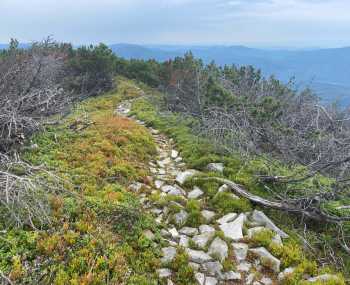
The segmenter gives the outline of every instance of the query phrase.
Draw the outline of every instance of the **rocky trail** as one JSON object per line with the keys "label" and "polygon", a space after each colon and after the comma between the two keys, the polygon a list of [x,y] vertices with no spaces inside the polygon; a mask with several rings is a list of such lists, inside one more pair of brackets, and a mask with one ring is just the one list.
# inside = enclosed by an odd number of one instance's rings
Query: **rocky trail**
{"label": "rocky trail", "polygon": [[[161,207],[150,200],[149,195],[158,194],[162,197],[175,196],[186,201],[190,199],[200,200],[205,198],[205,193],[197,186],[187,192],[182,187],[185,180],[197,174],[196,170],[187,168],[173,141],[154,129],[148,128],[158,146],[158,157],[149,163],[149,167],[152,174],[151,178],[153,187],[137,182],[128,187],[135,192],[140,192],[140,199],[145,209],[153,214],[157,223],[162,225],[161,236],[168,245],[162,248],[163,256],[161,260],[163,267],[158,270],[158,274],[161,279],[165,279],[168,285],[176,283],[172,280],[173,272],[166,266],[173,261],[179,249],[183,248],[187,254],[190,261],[189,265],[194,269],[196,282],[200,285],[231,284],[245,284],[260,285],[279,284],[286,275],[293,272],[293,268],[288,268],[281,272],[281,261],[275,257],[264,247],[251,247],[248,241],[256,234],[266,229],[272,230],[275,234],[272,241],[280,245],[288,235],[278,228],[263,212],[256,210],[244,213],[230,213],[224,216],[220,216],[210,209],[202,208],[201,213],[206,223],[196,228],[185,226],[189,215],[183,205],[171,199],[169,203]],[[131,108],[131,102],[127,101],[118,106],[116,113],[123,116],[127,116]],[[207,165],[210,169],[219,172],[223,170],[223,165],[218,163]],[[234,270],[225,271],[224,261],[232,262]],[[227,185],[222,185],[217,192],[229,191]],[[175,213],[171,212],[170,208],[176,206],[179,210]],[[149,231],[145,234],[152,240],[153,233]],[[147,192],[140,191],[143,187],[148,188]],[[146,125],[140,121],[132,118],[139,124]],[[236,199],[241,199],[233,194]]]}

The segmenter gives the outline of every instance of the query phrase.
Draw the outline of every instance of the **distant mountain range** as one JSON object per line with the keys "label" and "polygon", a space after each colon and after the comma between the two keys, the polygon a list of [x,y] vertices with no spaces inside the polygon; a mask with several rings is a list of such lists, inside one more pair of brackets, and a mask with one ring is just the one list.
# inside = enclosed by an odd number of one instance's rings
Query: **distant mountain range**
{"label": "distant mountain range", "polygon": [[180,46],[150,45],[114,44],[109,46],[118,55],[128,59],[132,58],[141,59],[155,59],[159,61],[163,61],[177,56],[181,56],[187,51],[191,50],[195,56],[200,58],[206,63],[213,61],[220,65],[230,64],[241,65],[251,65],[262,70],[263,74],[267,76],[272,75],[283,81],[287,81],[294,76],[299,87],[309,86],[326,102],[337,101],[344,106],[350,105],[350,47],[343,48],[323,49],[301,50],[276,50],[258,49],[241,46]]}
{"label": "distant mountain range", "polygon": [[[206,63],[213,61],[220,65],[230,64],[241,65],[251,65],[262,70],[263,74],[267,76],[273,75],[286,83],[290,78],[295,77],[297,84],[300,88],[308,86],[327,103],[337,101],[343,106],[350,106],[350,47],[327,49],[314,49],[302,50],[262,49],[250,48],[243,46],[183,46],[153,45],[113,44],[109,46],[117,55],[129,59],[133,58],[138,59],[154,59],[158,61],[163,61],[183,55],[187,51],[191,50],[195,56],[200,58]],[[0,49],[7,47],[9,45],[0,44]],[[29,46],[22,43],[21,46]]]}

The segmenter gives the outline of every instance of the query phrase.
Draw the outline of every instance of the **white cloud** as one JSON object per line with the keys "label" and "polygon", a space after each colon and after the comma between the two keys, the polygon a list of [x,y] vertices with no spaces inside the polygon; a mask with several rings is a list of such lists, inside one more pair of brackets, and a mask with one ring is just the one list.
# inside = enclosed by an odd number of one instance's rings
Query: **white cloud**
{"label": "white cloud", "polygon": [[295,43],[307,45],[333,45],[350,44],[350,18],[348,14],[350,7],[350,0],[73,0],[0,0],[0,42],[8,41],[9,37],[16,37],[24,41],[39,39],[49,34],[53,34],[57,39],[71,41],[78,43],[85,42],[98,42],[171,43],[235,43],[252,44],[291,45]]}

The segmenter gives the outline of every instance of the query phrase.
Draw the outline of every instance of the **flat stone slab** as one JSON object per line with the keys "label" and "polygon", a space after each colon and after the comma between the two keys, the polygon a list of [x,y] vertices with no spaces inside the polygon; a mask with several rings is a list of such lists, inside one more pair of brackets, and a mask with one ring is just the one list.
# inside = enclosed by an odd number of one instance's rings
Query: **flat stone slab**
{"label": "flat stone slab", "polygon": [[201,265],[202,271],[206,273],[207,275],[212,276],[221,276],[223,268],[222,264],[221,263],[217,261],[212,261],[214,262],[208,262],[204,263]]}
{"label": "flat stone slab", "polygon": [[214,256],[212,257],[218,258],[222,263],[228,256],[228,247],[225,241],[218,237],[217,236],[211,244],[208,251],[209,255]]}
{"label": "flat stone slab", "polygon": [[228,238],[234,241],[237,241],[243,238],[243,233],[242,231],[245,218],[245,216],[246,215],[242,214],[232,222],[223,224],[219,226],[220,228],[223,232],[226,238]]}
{"label": "flat stone slab", "polygon": [[248,251],[248,245],[244,243],[232,243],[232,246],[235,257],[238,262],[242,262],[242,261],[246,260],[247,255]]}
{"label": "flat stone slab", "polygon": [[242,279],[241,273],[236,272],[232,271],[228,271],[230,272],[227,272],[222,275],[222,279],[225,280],[229,281],[233,280],[237,280],[237,281]]}
{"label": "flat stone slab", "polygon": [[202,264],[206,262],[212,261],[213,260],[212,257],[203,251],[194,250],[187,248],[186,251],[187,255],[188,254],[190,261],[197,263]]}
{"label": "flat stone slab", "polygon": [[180,229],[179,232],[179,233],[189,236],[193,236],[198,235],[199,232],[197,228],[185,227],[184,227]]}
{"label": "flat stone slab", "polygon": [[181,211],[175,214],[174,215],[174,222],[175,222],[177,226],[181,227],[182,226],[186,223],[188,217],[188,213],[186,211],[182,210]]}
{"label": "flat stone slab", "polygon": [[206,285],[216,285],[218,284],[218,280],[216,278],[212,277],[208,277],[210,276],[206,277],[205,284]]}
{"label": "flat stone slab", "polygon": [[196,186],[195,186],[193,190],[192,191],[188,193],[188,198],[191,199],[197,199],[203,195],[204,193],[201,189]]}
{"label": "flat stone slab", "polygon": [[215,231],[213,232],[205,232],[201,234],[197,235],[192,238],[192,240],[198,248],[204,249],[210,240],[214,237],[215,233]]}
{"label": "flat stone slab", "polygon": [[211,226],[207,225],[202,225],[199,227],[199,231],[201,234],[209,232],[211,233],[215,233],[216,229]]}
{"label": "flat stone slab", "polygon": [[212,221],[216,214],[215,212],[207,210],[202,210],[201,213],[202,217],[204,218],[207,223],[208,221],[208,223]]}
{"label": "flat stone slab", "polygon": [[237,217],[238,215],[235,213],[230,213],[228,214],[217,220],[217,221],[219,224],[223,224],[228,223],[234,221]]}
{"label": "flat stone slab", "polygon": [[162,252],[163,256],[161,259],[161,261],[163,264],[171,262],[175,257],[176,255],[176,248],[174,247],[165,247],[167,248],[162,248]]}

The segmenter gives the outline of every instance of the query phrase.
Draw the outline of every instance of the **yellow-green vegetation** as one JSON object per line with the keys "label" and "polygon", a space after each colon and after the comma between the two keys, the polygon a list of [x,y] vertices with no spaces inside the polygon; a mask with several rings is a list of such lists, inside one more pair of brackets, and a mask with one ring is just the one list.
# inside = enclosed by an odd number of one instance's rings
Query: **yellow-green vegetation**
{"label": "yellow-green vegetation", "polygon": [[[205,172],[205,177],[216,176],[222,176],[242,185],[249,191],[264,197],[270,197],[270,193],[262,186],[257,178],[260,175],[272,175],[278,172],[281,176],[303,178],[307,173],[307,168],[297,165],[286,165],[277,161],[263,157],[242,158],[239,154],[229,154],[219,147],[212,144],[204,138],[192,131],[196,129],[197,122],[193,119],[174,114],[160,112],[163,98],[160,94],[154,93],[147,99],[141,99],[134,102],[132,110],[133,114],[151,126],[159,129],[175,140],[178,149],[189,166]],[[315,262],[315,256],[309,256],[308,252],[302,248],[301,243],[292,230],[297,223],[297,218],[277,211],[264,209],[271,217],[276,219],[281,227],[293,236],[282,247],[271,242],[272,235],[268,232],[264,232],[257,236],[257,240],[251,242],[258,245],[267,247],[277,257],[281,259],[283,269],[292,265],[297,268],[291,279],[295,282],[290,284],[300,284],[304,274],[316,275],[322,273],[325,269]],[[253,208],[249,200],[241,199],[237,200],[224,193],[217,194],[220,183],[204,179],[200,176],[186,182],[185,187],[190,189],[195,185],[199,186],[209,198],[203,200],[204,205],[221,213],[249,211]],[[270,185],[272,191],[279,192],[297,193],[299,187],[308,189],[316,192],[320,190],[331,189],[333,180],[319,174],[311,178],[302,180],[298,187],[286,185]],[[223,175],[210,173],[205,170],[206,165],[212,162],[224,162],[225,168]],[[314,225],[309,234],[319,235],[324,240],[324,233],[335,231],[332,225]],[[350,262],[345,256],[344,263],[348,262],[344,267],[344,272],[349,274]],[[344,278],[340,277],[337,284],[342,284]],[[338,271],[327,268],[333,273]],[[160,102],[156,108],[154,102]],[[335,243],[329,239],[328,241]]]}
{"label": "yellow-green vegetation", "polygon": [[118,89],[103,96],[88,100],[78,105],[68,117],[60,124],[49,128],[31,139],[38,147],[23,154],[25,159],[35,165],[45,165],[60,176],[68,188],[66,194],[51,197],[51,224],[39,230],[26,228],[9,230],[0,234],[0,270],[10,277],[12,281],[21,284],[140,284],[145,285],[158,283],[155,269],[159,267],[160,252],[155,243],[147,239],[142,233],[144,229],[151,229],[159,240],[158,230],[152,218],[142,212],[136,195],[125,190],[131,181],[142,181],[148,175],[146,165],[156,152],[156,147],[148,131],[132,121],[113,114],[116,105],[122,100],[139,96],[140,92],[133,83],[125,80],[118,80]]}

